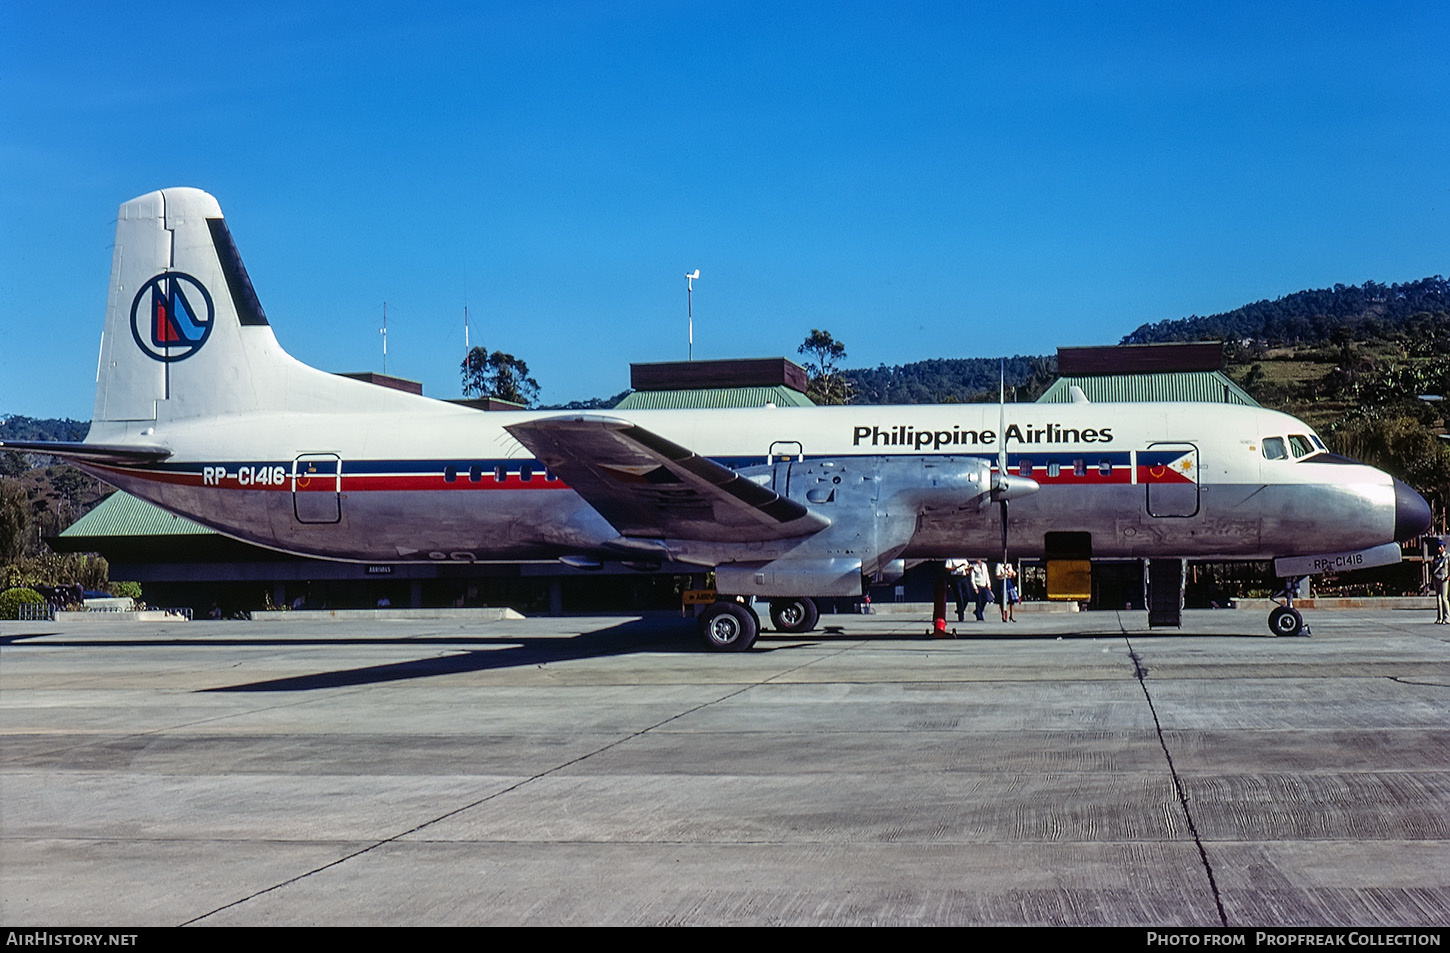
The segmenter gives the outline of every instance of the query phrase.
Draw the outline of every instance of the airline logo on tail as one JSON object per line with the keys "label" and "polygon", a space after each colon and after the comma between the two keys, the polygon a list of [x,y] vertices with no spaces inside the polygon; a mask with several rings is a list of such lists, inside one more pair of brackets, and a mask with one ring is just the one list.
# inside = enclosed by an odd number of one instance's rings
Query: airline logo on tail
{"label": "airline logo on tail", "polygon": [[131,311],[131,326],[136,344],[152,359],[168,363],[182,360],[198,352],[212,331],[214,308],[211,296],[204,286],[192,276],[177,271],[156,275],[143,285],[134,299]]}

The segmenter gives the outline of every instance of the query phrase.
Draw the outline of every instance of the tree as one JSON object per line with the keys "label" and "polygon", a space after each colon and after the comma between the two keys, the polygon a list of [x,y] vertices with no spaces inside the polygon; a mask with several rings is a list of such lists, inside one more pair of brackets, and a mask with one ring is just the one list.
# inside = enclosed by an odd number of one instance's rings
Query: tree
{"label": "tree", "polygon": [[540,385],[531,377],[526,363],[510,354],[497,351],[490,353],[480,346],[470,350],[461,365],[462,389],[465,396],[491,397],[526,405],[532,403],[539,395]]}
{"label": "tree", "polygon": [[27,534],[30,524],[30,502],[27,495],[17,482],[7,479],[0,479],[0,562],[7,562],[22,555],[25,550]]}
{"label": "tree", "polygon": [[838,369],[839,362],[846,357],[846,349],[844,344],[835,340],[829,331],[813,329],[798,349],[798,353],[806,355],[813,363],[807,363],[808,384],[807,395],[818,404],[845,404],[851,399],[852,384],[842,377]]}

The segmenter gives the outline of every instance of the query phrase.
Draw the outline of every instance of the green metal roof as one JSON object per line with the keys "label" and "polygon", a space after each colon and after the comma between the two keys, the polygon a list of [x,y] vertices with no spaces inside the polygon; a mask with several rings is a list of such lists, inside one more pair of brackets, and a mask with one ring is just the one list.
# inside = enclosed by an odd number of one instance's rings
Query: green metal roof
{"label": "green metal roof", "polygon": [[1090,402],[1157,402],[1161,401],[1221,403],[1261,406],[1221,371],[1172,372],[1116,375],[1062,376],[1038,399],[1039,403],[1071,403],[1069,387],[1073,385],[1080,387]]}
{"label": "green metal roof", "polygon": [[216,535],[215,531],[118,490],[96,507],[61,533],[61,538],[104,536],[108,537],[182,535]]}
{"label": "green metal roof", "polygon": [[776,385],[768,387],[745,387],[678,390],[633,391],[617,405],[615,409],[707,409],[764,407],[767,403],[779,406],[815,406],[805,395],[791,388]]}

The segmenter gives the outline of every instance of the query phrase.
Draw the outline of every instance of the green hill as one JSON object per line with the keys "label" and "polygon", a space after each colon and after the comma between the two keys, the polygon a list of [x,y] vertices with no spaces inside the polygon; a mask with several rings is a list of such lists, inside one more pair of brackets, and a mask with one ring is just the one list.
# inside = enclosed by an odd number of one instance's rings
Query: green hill
{"label": "green hill", "polygon": [[1301,291],[1271,300],[1264,300],[1227,312],[1205,317],[1193,316],[1142,325],[1121,339],[1123,344],[1142,344],[1198,340],[1221,340],[1241,345],[1286,346],[1326,343],[1344,328],[1360,339],[1372,339],[1403,334],[1429,335],[1444,344],[1450,331],[1450,282],[1438,275],[1407,283],[1385,285],[1370,280],[1361,285],[1336,284],[1333,288]]}

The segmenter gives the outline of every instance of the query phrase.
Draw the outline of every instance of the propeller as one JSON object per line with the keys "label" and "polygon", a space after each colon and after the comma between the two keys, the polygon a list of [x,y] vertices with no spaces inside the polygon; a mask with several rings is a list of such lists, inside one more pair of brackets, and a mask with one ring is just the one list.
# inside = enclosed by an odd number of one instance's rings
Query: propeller
{"label": "propeller", "polygon": [[[1040,485],[1032,477],[1008,475],[1007,454],[1005,444],[1005,357],[1001,361],[999,381],[999,426],[997,434],[998,444],[997,466],[992,478],[990,498],[999,504],[1001,531],[1001,564],[1006,565],[1008,553],[1009,518],[1008,507],[1009,500],[1027,495],[1040,489]],[[1001,605],[1005,607],[1005,582],[1004,578]]]}
{"label": "propeller", "polygon": [[[1003,492],[998,495],[1001,529],[1001,557],[1000,564],[1005,564],[1007,560],[1008,540],[1008,502],[1010,497],[1006,494],[1007,455],[1005,447],[1005,357],[999,365],[999,414],[998,443],[998,468]],[[1005,605],[1005,581],[1003,597]]]}

